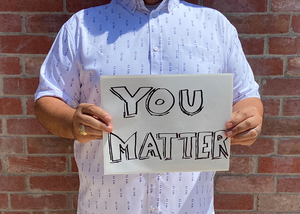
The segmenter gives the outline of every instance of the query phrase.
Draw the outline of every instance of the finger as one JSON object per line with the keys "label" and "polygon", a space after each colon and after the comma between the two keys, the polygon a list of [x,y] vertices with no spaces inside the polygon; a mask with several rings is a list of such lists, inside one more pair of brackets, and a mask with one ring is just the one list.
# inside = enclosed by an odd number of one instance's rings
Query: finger
{"label": "finger", "polygon": [[[89,135],[89,138],[93,140],[102,140],[103,138],[103,134],[99,135]],[[103,133],[103,132],[102,131],[102,133]]]}
{"label": "finger", "polygon": [[82,130],[79,130],[78,128],[79,134],[76,135],[76,140],[77,140],[82,143],[86,143],[92,140],[99,140],[103,139],[103,132],[101,131],[95,130],[87,126],[80,125],[82,126],[79,127],[83,126],[83,131],[85,134],[82,133]]}
{"label": "finger", "polygon": [[232,128],[226,131],[226,136],[229,137],[233,137],[238,134],[244,132],[248,130],[250,130],[258,126],[259,124],[257,120],[256,121],[254,117],[250,117],[243,121],[238,124]]}
{"label": "finger", "polygon": [[246,108],[233,112],[232,115],[231,119],[226,123],[226,128],[229,129],[230,129],[243,121],[249,118],[254,116],[253,112],[255,112],[255,108],[251,109],[253,107],[248,107],[250,108]]}
{"label": "finger", "polygon": [[85,126],[85,132],[86,132],[88,136],[93,136],[95,138],[99,138],[99,136],[102,140],[103,136],[103,131],[100,131],[88,126]]}
{"label": "finger", "polygon": [[77,118],[78,117],[77,121],[79,124],[77,125],[83,124],[91,127],[97,130],[105,131],[110,132],[112,131],[112,126],[108,124],[111,120],[111,117],[102,109],[92,104],[91,104],[84,103],[79,105],[78,112],[80,114],[76,114]]}
{"label": "finger", "polygon": [[110,124],[104,123],[101,121],[89,115],[82,114],[79,120],[77,121],[81,124],[86,125],[84,126],[89,127],[94,130],[96,130],[92,132],[95,133],[97,131],[104,131],[111,132],[112,130],[112,126]]}
{"label": "finger", "polygon": [[91,104],[85,104],[82,109],[82,113],[85,114],[89,115],[93,117],[97,120],[101,120],[102,122],[107,123],[111,122],[111,118],[110,115],[101,108],[98,107],[98,106]]}
{"label": "finger", "polygon": [[250,129],[244,132],[238,134],[233,137],[231,137],[231,140],[234,142],[240,142],[250,140],[256,139],[259,135],[259,131],[260,129],[259,127],[255,127],[255,128]]}

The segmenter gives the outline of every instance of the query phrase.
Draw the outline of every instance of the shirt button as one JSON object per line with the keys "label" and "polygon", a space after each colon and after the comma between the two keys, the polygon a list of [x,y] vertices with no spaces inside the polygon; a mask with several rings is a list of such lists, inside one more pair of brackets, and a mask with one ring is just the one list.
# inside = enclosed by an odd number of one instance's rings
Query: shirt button
{"label": "shirt button", "polygon": [[157,12],[153,12],[152,15],[153,18],[155,18],[159,15],[158,14]]}
{"label": "shirt button", "polygon": [[155,207],[151,207],[150,212],[151,213],[155,213],[156,212],[156,208]]}
{"label": "shirt button", "polygon": [[154,47],[153,49],[156,53],[159,49],[158,47]]}

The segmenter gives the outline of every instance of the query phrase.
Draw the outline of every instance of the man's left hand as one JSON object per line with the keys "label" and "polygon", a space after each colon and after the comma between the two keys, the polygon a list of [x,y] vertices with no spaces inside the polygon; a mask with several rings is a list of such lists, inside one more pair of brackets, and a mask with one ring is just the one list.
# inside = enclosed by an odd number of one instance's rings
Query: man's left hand
{"label": "man's left hand", "polygon": [[233,111],[231,119],[226,123],[226,129],[227,129],[225,134],[227,137],[231,137],[231,144],[234,145],[238,144],[243,145],[250,145],[254,143],[258,137],[259,133],[261,132],[263,117],[263,107],[261,102],[259,98],[248,98],[243,100],[242,100],[237,103],[233,106]]}

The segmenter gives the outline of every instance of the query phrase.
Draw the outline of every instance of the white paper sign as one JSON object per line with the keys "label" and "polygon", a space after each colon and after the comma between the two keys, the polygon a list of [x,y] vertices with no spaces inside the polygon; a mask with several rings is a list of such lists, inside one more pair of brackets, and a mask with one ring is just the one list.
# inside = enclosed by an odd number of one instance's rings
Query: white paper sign
{"label": "white paper sign", "polygon": [[114,129],[112,133],[104,133],[104,162],[105,174],[143,173],[164,172],[207,171],[228,170],[229,166],[230,146],[230,139],[224,136],[225,124],[231,117],[232,105],[232,74],[207,75],[164,75],[118,76],[101,76],[101,96],[102,108],[112,116],[112,125]]}

